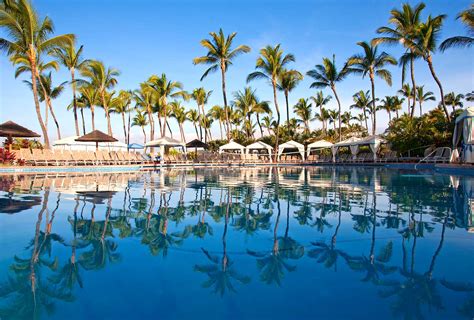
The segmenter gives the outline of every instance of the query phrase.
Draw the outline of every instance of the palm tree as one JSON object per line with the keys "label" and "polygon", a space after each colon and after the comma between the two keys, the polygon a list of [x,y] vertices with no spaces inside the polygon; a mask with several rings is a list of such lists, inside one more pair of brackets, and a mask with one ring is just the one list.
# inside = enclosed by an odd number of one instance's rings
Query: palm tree
{"label": "palm tree", "polygon": [[[336,132],[336,127],[337,121],[339,121],[339,125],[341,125],[341,113],[336,110],[329,109],[328,112],[329,118],[329,122],[332,123],[333,123],[334,128],[334,132]],[[339,132],[341,131],[339,127]]]}
{"label": "palm tree", "polygon": [[[440,46],[440,50],[443,51],[449,48],[456,47],[471,47],[474,42],[474,38],[470,36],[457,36],[446,39]],[[470,8],[463,11],[456,17],[461,20],[468,28],[468,32],[472,35],[474,32],[474,4],[471,4]]]}
{"label": "palm tree", "polygon": [[129,133],[127,133],[127,129],[125,117],[125,113],[130,113],[130,107],[129,109],[132,99],[132,93],[129,91],[124,90],[120,90],[118,96],[116,97],[112,100],[110,112],[120,114],[122,119],[123,125],[124,137],[124,141],[129,142]]}
{"label": "palm tree", "polygon": [[[393,25],[393,28],[389,27],[381,27],[377,29],[377,33],[384,35],[384,36],[373,39],[372,44],[386,43],[389,44],[402,44],[407,50],[407,57],[410,63],[410,70],[412,83],[412,87],[416,89],[416,85],[414,71],[414,61],[416,57],[414,54],[414,50],[412,43],[417,36],[417,28],[419,28],[421,12],[425,7],[425,3],[418,3],[415,7],[411,7],[409,3],[403,4],[402,11],[395,9],[391,9],[391,15],[388,22]],[[403,66],[402,79],[402,84],[404,83],[405,67],[407,61],[401,61]],[[414,110],[416,103],[416,96],[413,96],[413,102],[412,107]]]}
{"label": "palm tree", "polygon": [[450,105],[453,109],[453,114],[455,110],[455,107],[459,107],[462,108],[463,106],[463,102],[460,100],[464,99],[464,95],[462,94],[456,94],[453,92],[449,92],[451,93],[446,94],[444,98],[447,105]]}
{"label": "palm tree", "polygon": [[228,108],[226,93],[226,82],[225,75],[228,68],[232,64],[232,60],[241,54],[250,52],[251,48],[245,45],[240,45],[233,49],[232,48],[232,43],[237,33],[234,32],[226,37],[222,29],[220,29],[218,35],[214,32],[210,32],[211,39],[204,39],[199,43],[208,50],[207,55],[199,57],[193,59],[194,65],[201,64],[209,65],[210,67],[206,70],[201,78],[201,82],[210,73],[217,71],[220,67],[221,73],[222,89],[224,104],[224,109],[226,113],[227,139],[230,139],[230,124],[228,111],[227,106]]}
{"label": "palm tree", "polygon": [[144,135],[144,143],[145,145],[147,140],[146,137],[146,133],[144,128],[147,124],[148,126],[148,121],[146,117],[143,112],[144,111],[138,110],[137,109],[137,113],[134,117],[132,122],[132,126],[137,126],[141,127],[142,131]]}
{"label": "palm tree", "polygon": [[[276,128],[276,143],[275,150],[278,150],[280,118],[280,111],[277,99],[277,85],[278,79],[285,70],[285,66],[291,62],[295,61],[293,54],[284,54],[279,44],[274,47],[268,46],[260,50],[260,55],[257,59],[255,68],[258,70],[248,75],[247,79],[247,83],[256,79],[266,79],[271,83],[273,90],[274,105],[277,113]],[[275,153],[274,160],[276,163],[277,159],[277,153]]]}
{"label": "palm tree", "polygon": [[200,117],[199,112],[194,109],[192,109],[188,111],[186,115],[188,120],[192,122],[194,126],[196,133],[197,140],[198,139],[202,139],[202,131],[200,132],[198,131],[197,124],[199,124],[199,127],[202,128],[201,125]]}
{"label": "palm tree", "polygon": [[254,99],[254,103],[251,110],[256,116],[257,123],[259,127],[260,131],[261,137],[263,137],[263,131],[260,119],[260,115],[263,114],[270,114],[271,112],[270,106],[268,101],[260,101],[256,95],[255,95]]}
{"label": "palm tree", "polygon": [[[211,91],[206,91],[205,88],[201,87],[193,90],[192,95],[191,93],[192,98],[196,101],[198,107],[198,111],[199,117],[200,119],[205,113],[204,107],[207,103],[209,98],[212,93],[212,89]],[[199,120],[200,133],[198,136],[199,139],[202,140],[202,130],[201,123]]]}
{"label": "palm tree", "polygon": [[107,121],[108,134],[112,136],[112,130],[110,116],[109,111],[109,107],[106,100],[106,94],[107,90],[113,88],[117,83],[116,76],[120,75],[120,72],[116,69],[110,67],[106,68],[103,62],[95,60],[92,60],[87,63],[85,67],[80,71],[82,76],[88,78],[88,80],[82,80],[79,82],[88,84],[92,86],[96,89],[101,100],[102,106],[104,109]]}
{"label": "palm tree", "polygon": [[311,77],[316,81],[311,84],[310,88],[324,88],[329,87],[333,92],[338,104],[339,124],[339,141],[343,140],[342,139],[341,124],[341,104],[338,96],[336,90],[336,83],[342,81],[347,75],[347,67],[345,66],[338,72],[335,62],[335,56],[334,54],[332,62],[329,58],[323,58],[323,64],[316,65],[315,68],[307,72],[307,75]]}
{"label": "palm tree", "polygon": [[[136,106],[141,107],[146,113],[148,117],[148,121],[147,121],[150,126],[150,141],[154,140],[154,134],[155,130],[153,114],[153,109],[152,107],[155,102],[154,92],[153,88],[151,88],[147,82],[145,82],[140,84],[140,89],[134,91],[133,97],[136,103]],[[161,127],[161,121],[160,124]],[[160,113],[159,116],[160,118]]]}
{"label": "palm tree", "polygon": [[474,91],[473,91],[466,93],[465,98],[465,100],[470,102],[473,101],[474,101]]}
{"label": "palm tree", "polygon": [[47,52],[56,47],[65,45],[74,41],[74,35],[70,34],[59,35],[49,38],[55,29],[52,20],[48,17],[41,19],[32,4],[27,0],[12,0],[10,1],[4,1],[0,6],[0,28],[4,30],[3,34],[8,35],[10,39],[4,38],[0,38],[0,49],[6,52],[9,56],[20,55],[26,56],[31,67],[31,80],[36,114],[42,131],[45,148],[50,149],[48,132],[42,117],[38,95],[37,80],[37,59],[42,53]]}
{"label": "palm tree", "polygon": [[381,102],[382,104],[378,106],[379,111],[380,110],[384,110],[388,113],[389,119],[389,124],[392,120],[391,113],[393,111],[394,99],[397,97],[393,96],[385,96],[385,98],[381,100]]}
{"label": "palm tree", "polygon": [[321,121],[323,128],[323,129],[324,134],[328,134],[327,133],[328,126],[327,123],[330,118],[330,115],[327,109],[323,108],[322,108],[319,114],[316,114],[315,119]]}
{"label": "palm tree", "polygon": [[186,113],[184,106],[182,105],[180,101],[174,101],[170,102],[171,112],[171,116],[177,120],[180,132],[181,140],[181,141],[186,142],[186,141],[183,128],[183,123],[187,120]]}
{"label": "palm tree", "polygon": [[300,98],[297,103],[294,107],[294,111],[295,113],[299,118],[298,120],[302,122],[304,124],[306,133],[309,133],[310,129],[309,128],[309,123],[312,119],[312,104],[308,103],[308,99]]}
{"label": "palm tree", "polygon": [[279,76],[278,79],[277,87],[279,90],[284,92],[286,104],[287,122],[289,122],[289,104],[288,100],[289,92],[291,92],[299,83],[303,78],[303,76],[299,71],[293,70],[283,70]]}
{"label": "palm tree", "polygon": [[[320,111],[320,114],[318,118],[321,120],[324,118],[323,112],[323,108],[332,98],[332,96],[328,95],[329,96],[324,96],[323,92],[321,90],[317,92],[315,96],[310,98],[314,103],[316,107],[318,107]],[[325,121],[322,121],[323,130],[325,133],[327,129]]]}
{"label": "palm tree", "polygon": [[153,88],[157,96],[157,100],[162,107],[161,113],[163,118],[163,123],[161,126],[161,136],[164,137],[166,132],[168,111],[168,98],[177,98],[179,97],[188,100],[189,96],[187,92],[183,90],[183,86],[181,82],[168,80],[166,74],[163,73],[160,77],[154,75],[150,77],[148,81],[149,85]]}
{"label": "palm tree", "polygon": [[419,25],[417,29],[417,34],[414,41],[409,41],[411,47],[413,51],[412,54],[416,57],[422,57],[427,63],[432,76],[439,88],[441,99],[441,105],[445,113],[446,119],[450,121],[450,115],[446,107],[442,85],[434,69],[432,57],[437,48],[437,43],[444,19],[446,18],[446,15],[440,15],[433,17],[429,16],[426,22]]}
{"label": "palm tree", "polygon": [[[83,60],[81,56],[83,48],[82,45],[76,52],[75,48],[74,43],[71,43],[61,47],[55,48],[50,53],[57,58],[59,62],[63,65],[70,71],[71,77],[71,83],[73,95],[73,110],[75,125],[76,135],[79,136],[80,134],[77,112],[76,86],[75,75],[75,70],[81,70],[88,62],[88,60]],[[84,133],[85,135],[85,128],[83,128]]]}
{"label": "palm tree", "polygon": [[[358,109],[362,111],[362,114],[364,118],[365,123],[365,127],[368,133],[367,113],[368,111],[370,112],[370,106],[372,102],[369,97],[370,93],[368,90],[365,92],[361,89],[360,91],[354,94],[353,97],[354,104],[349,107],[352,109]],[[372,112],[371,114],[372,117]],[[372,123],[373,125],[373,120]]]}
{"label": "palm tree", "polygon": [[[411,109],[410,100],[414,98],[415,92],[415,90],[411,88],[409,84],[403,84],[402,88],[397,92],[407,99],[408,106],[407,113],[409,115],[411,114],[410,107]],[[416,98],[415,99],[416,101]]]}
{"label": "palm tree", "polygon": [[91,112],[91,117],[92,131],[96,130],[95,129],[95,106],[100,104],[98,91],[92,86],[90,85],[83,85],[78,88],[80,89],[79,90],[80,96],[78,100],[86,107],[89,107]]}
{"label": "palm tree", "polygon": [[226,113],[223,108],[217,105],[216,105],[212,107],[209,112],[209,116],[218,121],[219,122],[220,134],[221,139],[223,139],[223,131],[222,122],[225,121],[226,121]]}
{"label": "palm tree", "polygon": [[421,87],[417,87],[416,93],[419,104],[420,112],[420,118],[422,115],[422,103],[426,101],[435,101],[435,98],[433,92],[429,91],[428,92],[424,92],[424,86],[419,86]]}
{"label": "palm tree", "polygon": [[[59,123],[55,115],[54,110],[52,104],[52,99],[57,99],[64,89],[64,85],[68,82],[64,82],[55,87],[53,86],[52,81],[52,73],[50,72],[47,74],[40,74],[39,79],[40,85],[42,89],[39,93],[39,98],[41,102],[44,101],[46,105],[46,108],[50,111],[56,126],[57,130],[57,138],[61,140],[61,136]],[[25,81],[31,89],[33,88],[32,83],[28,81]],[[47,127],[47,122],[45,124]]]}
{"label": "palm tree", "polygon": [[348,67],[349,72],[360,74],[364,77],[368,75],[371,83],[372,103],[372,135],[375,135],[376,127],[376,113],[377,109],[375,103],[376,99],[375,94],[375,76],[377,76],[385,81],[390,87],[392,83],[391,73],[387,69],[383,68],[388,65],[396,65],[397,63],[395,58],[385,52],[378,53],[377,44],[372,45],[367,42],[358,42],[358,45],[362,47],[365,52],[361,55],[353,55],[348,61],[349,69]]}
{"label": "palm tree", "polygon": [[202,125],[204,129],[205,133],[205,142],[212,140],[212,137],[210,129],[212,125],[213,119],[209,116],[205,116],[207,117],[203,117],[202,121]]}
{"label": "palm tree", "polygon": [[402,110],[402,106],[404,102],[404,98],[401,98],[397,96],[394,96],[392,109],[393,110],[391,111],[396,113],[396,117],[398,120],[399,116],[399,110]]}
{"label": "palm tree", "polygon": [[262,118],[262,127],[263,127],[267,130],[268,134],[271,134],[271,132],[273,125],[275,121],[274,121],[272,116],[271,113]]}

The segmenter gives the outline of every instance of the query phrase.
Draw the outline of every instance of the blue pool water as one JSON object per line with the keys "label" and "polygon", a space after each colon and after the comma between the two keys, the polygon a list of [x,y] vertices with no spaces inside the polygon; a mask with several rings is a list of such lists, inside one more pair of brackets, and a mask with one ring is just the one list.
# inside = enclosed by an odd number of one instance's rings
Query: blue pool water
{"label": "blue pool water", "polygon": [[48,318],[53,319],[184,319],[369,319],[472,319],[474,315],[474,178],[379,168],[362,168],[287,167],[283,168],[235,168],[171,169],[154,172],[57,174],[0,176],[0,319]]}

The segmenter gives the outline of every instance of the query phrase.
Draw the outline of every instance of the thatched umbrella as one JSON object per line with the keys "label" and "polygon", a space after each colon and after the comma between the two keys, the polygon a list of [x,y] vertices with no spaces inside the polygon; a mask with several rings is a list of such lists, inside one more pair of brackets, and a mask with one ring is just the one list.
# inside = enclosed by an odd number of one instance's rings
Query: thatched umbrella
{"label": "thatched umbrella", "polygon": [[11,153],[12,142],[12,138],[15,137],[27,138],[36,137],[40,137],[40,135],[20,125],[19,125],[12,121],[8,121],[1,124],[0,125],[0,137],[7,137],[7,139],[9,146],[9,150]]}
{"label": "thatched umbrella", "polygon": [[95,130],[91,132],[76,139],[75,140],[75,141],[84,142],[95,142],[96,144],[96,152],[98,149],[98,143],[101,142],[114,142],[118,141],[117,139],[98,130]]}

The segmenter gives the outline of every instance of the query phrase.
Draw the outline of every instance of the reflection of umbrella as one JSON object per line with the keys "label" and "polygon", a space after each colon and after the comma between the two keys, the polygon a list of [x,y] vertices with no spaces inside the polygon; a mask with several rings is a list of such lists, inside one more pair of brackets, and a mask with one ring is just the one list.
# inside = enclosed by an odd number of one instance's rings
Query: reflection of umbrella
{"label": "reflection of umbrella", "polygon": [[115,191],[77,191],[76,193],[79,195],[83,196],[85,201],[95,204],[101,204],[105,203],[103,201],[107,199],[111,199],[116,193]]}
{"label": "reflection of umbrella", "polygon": [[76,139],[75,140],[75,141],[84,142],[95,142],[96,144],[96,150],[98,150],[98,143],[101,142],[114,142],[118,141],[117,139],[98,130],[95,130],[91,132]]}
{"label": "reflection of umbrella", "polygon": [[41,204],[41,197],[31,196],[25,196],[20,199],[4,198],[0,198],[0,213],[4,213],[11,214],[20,212],[31,209],[33,207]]}
{"label": "reflection of umbrella", "polygon": [[40,137],[40,135],[30,130],[11,121],[8,121],[0,125],[0,136],[3,137],[8,137],[9,151],[11,151],[12,139],[14,137],[30,138],[31,137]]}
{"label": "reflection of umbrella", "polygon": [[136,143],[133,143],[128,145],[128,149],[144,149],[144,146]]}

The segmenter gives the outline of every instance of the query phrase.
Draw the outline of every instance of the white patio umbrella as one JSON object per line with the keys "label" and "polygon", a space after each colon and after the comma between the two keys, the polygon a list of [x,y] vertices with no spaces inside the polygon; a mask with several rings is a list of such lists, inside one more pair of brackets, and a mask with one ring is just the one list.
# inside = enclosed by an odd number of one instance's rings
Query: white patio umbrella
{"label": "white patio umbrella", "polygon": [[[71,136],[58,140],[54,141],[52,145],[54,150],[72,150],[89,151],[87,150],[96,151],[96,142],[88,142],[74,141],[80,137],[78,136]],[[123,151],[127,151],[127,146],[125,143],[118,141],[114,142],[98,142],[98,149],[100,150]]]}
{"label": "white patio umbrella", "polygon": [[474,107],[469,107],[462,112],[455,120],[455,127],[453,135],[453,151],[454,149],[452,160],[458,157],[457,148],[462,139],[463,161],[466,163],[474,163]]}
{"label": "white patio umbrella", "polygon": [[305,160],[305,146],[293,140],[291,140],[289,141],[284,143],[278,146],[278,158],[280,158],[282,154],[285,149],[298,149],[298,150],[301,155],[303,160]]}
{"label": "white patio umbrella", "polygon": [[162,160],[163,162],[163,158],[165,151],[165,147],[181,147],[185,153],[186,149],[186,143],[182,141],[181,141],[171,138],[165,136],[155,140],[150,141],[145,144],[146,147],[160,147],[161,162]]}

